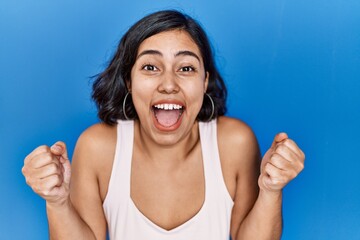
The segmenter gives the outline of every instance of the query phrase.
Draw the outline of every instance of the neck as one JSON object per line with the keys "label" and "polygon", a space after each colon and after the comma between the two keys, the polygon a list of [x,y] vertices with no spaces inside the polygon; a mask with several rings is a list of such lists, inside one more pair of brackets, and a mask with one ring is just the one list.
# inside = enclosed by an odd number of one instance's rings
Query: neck
{"label": "neck", "polygon": [[136,129],[138,138],[135,139],[135,143],[145,159],[154,163],[163,165],[172,166],[179,164],[187,160],[192,153],[196,146],[200,143],[199,126],[196,120],[194,124],[188,133],[176,143],[169,145],[164,145],[160,144],[155,141],[143,130],[138,121],[136,123]]}

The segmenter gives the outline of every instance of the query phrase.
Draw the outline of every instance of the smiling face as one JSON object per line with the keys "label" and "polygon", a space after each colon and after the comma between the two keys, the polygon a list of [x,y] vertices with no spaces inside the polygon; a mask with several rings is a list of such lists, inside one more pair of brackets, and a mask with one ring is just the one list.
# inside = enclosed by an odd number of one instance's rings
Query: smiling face
{"label": "smiling face", "polygon": [[206,90],[208,81],[200,51],[195,43],[186,31],[175,30],[158,33],[144,40],[139,47],[136,61],[132,69],[130,86],[133,102],[141,124],[141,129],[157,143],[167,145],[176,143],[187,136],[191,130],[202,105],[204,94]]}

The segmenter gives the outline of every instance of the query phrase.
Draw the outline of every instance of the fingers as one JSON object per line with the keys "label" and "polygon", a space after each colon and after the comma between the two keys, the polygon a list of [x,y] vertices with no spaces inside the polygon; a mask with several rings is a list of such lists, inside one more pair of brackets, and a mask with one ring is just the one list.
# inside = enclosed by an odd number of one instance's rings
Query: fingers
{"label": "fingers", "polygon": [[265,166],[265,175],[263,175],[263,184],[265,184],[266,188],[275,191],[281,190],[287,183],[287,179],[285,178],[285,174],[282,173],[283,170],[281,170],[270,163],[267,163]]}
{"label": "fingers", "polygon": [[28,162],[23,165],[26,166],[30,168],[35,169],[41,168],[52,163],[60,165],[59,159],[58,157],[54,155],[50,152],[45,152],[34,156],[34,157],[29,160],[28,161]]}
{"label": "fingers", "polygon": [[53,146],[49,147],[45,145],[38,147],[27,156],[26,157],[24,161],[24,165],[29,165],[30,163],[32,167],[37,168],[43,167],[56,159],[63,163],[67,160],[68,160],[68,156],[66,147],[65,143],[59,141],[59,142],[55,143]]}
{"label": "fingers", "polygon": [[262,180],[258,183],[263,185],[259,187],[264,187],[269,190],[281,190],[289,182],[293,179],[302,171],[304,167],[304,163],[305,155],[293,140],[289,139],[286,133],[281,133],[276,135],[273,142],[271,147],[264,157],[262,164],[262,170],[261,168],[262,175],[259,180]]}
{"label": "fingers", "polygon": [[60,158],[59,160],[63,163],[66,161],[64,160],[68,160],[68,155],[66,146],[64,142],[58,141],[53,146],[52,145],[50,149],[53,154],[60,156]]}
{"label": "fingers", "polygon": [[71,174],[71,167],[70,160],[68,159],[66,159],[62,164],[61,166],[63,167],[63,171],[64,183],[66,183],[68,185],[70,184]]}
{"label": "fingers", "polygon": [[280,160],[285,160],[292,164],[291,165],[287,165],[288,167],[283,169],[292,170],[293,167],[297,172],[300,172],[304,167],[304,162],[305,156],[303,153],[293,140],[287,138],[281,142],[276,144],[275,148],[273,150],[272,154],[270,158],[270,162],[275,166],[277,166],[281,168],[282,161]]}
{"label": "fingers", "polygon": [[58,141],[52,146],[51,147],[51,148],[45,145],[41,146],[38,147],[34,150],[25,158],[24,163],[25,164],[29,163],[30,161],[40,154],[51,153],[54,155],[61,157],[62,158],[58,158],[59,160],[63,162],[67,159],[68,159],[67,149],[65,143],[60,141]]}
{"label": "fingers", "polygon": [[300,158],[306,159],[305,158],[305,154],[303,152],[294,141],[288,138],[289,139],[287,139],[282,143],[286,146],[290,149],[291,149],[293,153],[294,153]]}
{"label": "fingers", "polygon": [[273,153],[268,163],[269,163],[275,167],[281,170],[286,171],[290,168],[292,167],[292,162],[289,161],[284,158],[284,157],[277,153]]}
{"label": "fingers", "polygon": [[31,178],[39,179],[43,179],[49,176],[54,175],[63,175],[64,170],[62,164],[56,163],[57,162],[52,162],[40,168],[29,168],[27,171],[28,175],[31,175]]}
{"label": "fingers", "polygon": [[284,158],[280,155],[276,154],[274,154],[271,158],[269,162],[265,165],[264,170],[266,174],[272,178],[278,179],[281,178],[281,180],[286,180],[286,183],[293,179],[301,172],[302,168],[298,166],[292,162],[290,162]]}
{"label": "fingers", "polygon": [[271,149],[275,149],[279,146],[283,145],[283,144],[290,148],[290,149],[300,157],[303,157],[304,159],[304,154],[294,141],[290,139],[286,133],[280,133],[276,135],[272,144]]}
{"label": "fingers", "polygon": [[50,150],[48,146],[43,145],[38,147],[34,150],[28,155],[26,157],[24,161],[24,164],[28,164],[34,157],[40,154],[46,153]]}
{"label": "fingers", "polygon": [[53,197],[54,194],[52,193],[54,192],[62,185],[63,179],[61,175],[50,175],[45,178],[41,179],[38,179],[36,183],[31,185],[30,185],[34,192],[46,199],[50,197]]}
{"label": "fingers", "polygon": [[[59,186],[63,183],[64,177],[64,169],[63,165],[58,162],[54,161],[52,161],[46,165],[36,168],[32,167],[35,165],[25,165],[22,170],[26,180],[26,182],[29,186],[33,188],[36,193],[41,194],[42,190],[46,191],[50,188],[43,189],[45,183],[49,184],[56,184],[52,186]],[[56,183],[54,183],[51,181],[47,183],[47,179],[51,179],[55,178],[58,180]],[[42,158],[38,160],[41,162]],[[36,159],[32,161],[36,162]]]}
{"label": "fingers", "polygon": [[25,158],[22,172],[26,180],[26,183],[38,194],[48,201],[56,201],[67,198],[69,192],[68,190],[70,181],[71,169],[70,162],[67,155],[66,145],[62,142],[56,142],[52,147],[44,146],[40,146],[33,151]]}
{"label": "fingers", "polygon": [[288,135],[287,134],[282,132],[283,133],[278,133],[275,137],[271,146],[271,148],[273,148],[279,143],[280,143],[286,139],[288,139]]}

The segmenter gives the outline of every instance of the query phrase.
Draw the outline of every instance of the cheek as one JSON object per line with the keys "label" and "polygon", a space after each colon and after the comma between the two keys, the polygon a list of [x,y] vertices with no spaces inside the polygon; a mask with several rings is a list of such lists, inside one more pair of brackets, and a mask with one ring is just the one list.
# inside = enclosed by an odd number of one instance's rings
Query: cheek
{"label": "cheek", "polygon": [[135,86],[133,86],[132,91],[132,98],[134,106],[138,113],[139,113],[140,107],[142,110],[145,106],[147,108],[148,106],[146,105],[150,102],[151,98],[151,91],[149,91],[146,87],[138,88]]}
{"label": "cheek", "polygon": [[156,89],[156,79],[150,78],[152,77],[143,76],[140,74],[133,74],[132,77],[131,83],[131,87],[132,91],[143,92],[154,90],[155,87]]}
{"label": "cheek", "polygon": [[135,99],[135,95],[138,98],[142,98],[150,92],[153,87],[152,86],[150,83],[150,81],[145,80],[147,79],[142,78],[136,74],[132,74],[131,86],[131,90],[134,97]]}
{"label": "cheek", "polygon": [[195,87],[194,85],[188,88],[187,92],[184,93],[187,95],[188,103],[189,105],[194,107],[195,109],[196,107],[196,111],[199,111],[202,105],[203,100],[204,96],[204,86],[200,84],[197,84]]}
{"label": "cheek", "polygon": [[205,82],[198,79],[195,79],[197,80],[187,82],[186,85],[183,86],[184,91],[189,93],[192,97],[197,99],[205,93]]}

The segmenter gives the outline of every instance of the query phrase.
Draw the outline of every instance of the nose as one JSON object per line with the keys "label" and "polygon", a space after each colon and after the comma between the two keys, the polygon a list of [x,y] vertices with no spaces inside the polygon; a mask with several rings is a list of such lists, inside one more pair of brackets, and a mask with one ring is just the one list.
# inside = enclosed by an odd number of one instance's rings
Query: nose
{"label": "nose", "polygon": [[160,83],[158,87],[158,91],[164,93],[168,94],[175,93],[179,91],[179,87],[176,75],[170,71],[167,71],[161,76]]}

